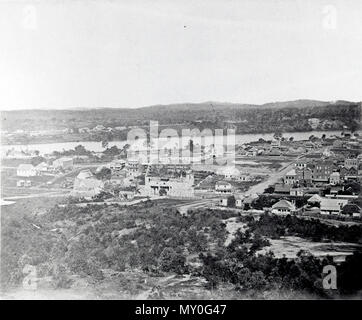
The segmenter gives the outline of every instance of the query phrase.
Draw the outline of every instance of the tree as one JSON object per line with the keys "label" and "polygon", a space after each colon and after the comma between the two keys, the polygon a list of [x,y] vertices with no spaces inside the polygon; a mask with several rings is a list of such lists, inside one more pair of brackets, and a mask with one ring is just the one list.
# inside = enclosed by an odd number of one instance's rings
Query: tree
{"label": "tree", "polygon": [[76,155],[87,155],[89,153],[85,148],[83,145],[79,145],[75,147],[74,150]]}
{"label": "tree", "polygon": [[351,215],[354,213],[358,213],[360,212],[360,208],[357,205],[353,204],[348,204],[344,206],[342,210],[342,214]]}
{"label": "tree", "polygon": [[182,253],[177,253],[174,249],[170,247],[165,247],[167,248],[164,248],[159,257],[158,265],[161,270],[165,272],[175,272],[180,274],[185,272],[186,267],[185,265],[186,259],[183,255]]}
{"label": "tree", "polygon": [[46,159],[40,156],[38,156],[31,159],[31,164],[34,166],[36,166],[41,163],[45,161]]}
{"label": "tree", "polygon": [[110,180],[111,176],[112,176],[112,172],[110,168],[104,167],[102,167],[101,170],[96,173],[96,178],[100,180]]}
{"label": "tree", "polygon": [[269,194],[274,193],[275,189],[273,186],[270,186],[264,190],[264,193],[268,193]]}
{"label": "tree", "polygon": [[108,146],[109,142],[107,140],[103,140],[102,143],[102,148],[106,149]]}
{"label": "tree", "polygon": [[122,150],[121,150],[116,146],[112,146],[111,148],[107,148],[104,152],[104,154],[111,155],[111,156],[115,156],[121,154]]}

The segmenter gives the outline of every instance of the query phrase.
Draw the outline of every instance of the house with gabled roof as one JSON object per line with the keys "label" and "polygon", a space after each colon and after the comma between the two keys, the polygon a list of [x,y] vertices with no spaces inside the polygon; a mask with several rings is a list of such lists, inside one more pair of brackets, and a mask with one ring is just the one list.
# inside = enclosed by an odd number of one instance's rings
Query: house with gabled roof
{"label": "house with gabled roof", "polygon": [[232,190],[232,186],[229,182],[223,181],[217,181],[215,185],[215,192],[218,193],[224,194],[226,193],[231,194]]}
{"label": "house with gabled roof", "polygon": [[20,164],[17,169],[17,176],[26,177],[38,176],[38,172],[35,167],[31,164]]}
{"label": "house with gabled roof", "polygon": [[297,182],[298,182],[297,178],[297,174],[295,169],[291,169],[293,170],[288,171],[285,176],[284,179],[284,183],[289,185],[293,185]]}
{"label": "house with gabled roof", "polygon": [[317,194],[315,194],[306,201],[311,204],[316,203],[320,203],[322,199],[322,197]]}
{"label": "house with gabled roof", "polygon": [[321,212],[320,213],[324,215],[328,215],[330,214],[335,215],[339,215],[346,204],[348,204],[348,200],[344,199],[338,199],[326,198],[322,198],[320,204],[320,208]]}
{"label": "house with gabled roof", "polygon": [[88,169],[84,170],[82,170],[75,179],[74,182],[73,188],[72,195],[78,197],[90,198],[100,193],[103,189],[104,185],[102,181],[95,178],[93,176],[92,172]]}
{"label": "house with gabled roof", "polygon": [[296,211],[296,208],[294,204],[287,200],[280,200],[272,206],[272,213],[277,214],[290,214]]}

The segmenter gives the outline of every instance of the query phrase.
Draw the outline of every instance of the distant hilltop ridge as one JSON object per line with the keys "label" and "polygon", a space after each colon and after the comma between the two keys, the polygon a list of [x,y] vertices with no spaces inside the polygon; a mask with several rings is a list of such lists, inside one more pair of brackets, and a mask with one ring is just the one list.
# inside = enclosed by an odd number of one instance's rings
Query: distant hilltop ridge
{"label": "distant hilltop ridge", "polygon": [[[179,131],[186,128],[212,129],[235,129],[237,133],[267,133],[280,131],[285,132],[320,130],[341,130],[345,128],[358,131],[361,127],[361,102],[335,101],[331,102],[312,100],[297,100],[284,102],[273,102],[261,105],[228,103],[221,102],[188,103],[165,105],[157,105],[133,109],[129,108],[66,109],[7,111],[1,112],[1,130],[7,134],[3,141],[8,144],[14,144],[23,143],[27,138],[20,135],[11,135],[14,131],[27,132],[35,131],[40,132],[48,130],[57,134],[57,138],[49,138],[49,141],[69,139],[97,141],[110,140],[125,140],[126,129],[137,127],[149,128],[151,120],[158,121],[160,127],[167,127]],[[65,130],[74,134],[71,138],[55,132],[58,130]],[[89,130],[98,126],[106,127],[105,132]],[[31,141],[45,141],[46,137],[36,138],[31,136]],[[116,132],[110,132],[109,128],[118,128],[125,128]]]}
{"label": "distant hilltop ridge", "polygon": [[155,105],[138,108],[136,109],[155,108],[153,109],[176,108],[208,108],[212,107],[217,108],[238,108],[242,109],[255,108],[277,108],[275,109],[284,108],[295,108],[314,107],[318,107],[330,105],[334,104],[341,105],[346,105],[358,103],[359,102],[353,102],[341,100],[333,101],[324,101],[303,99],[299,99],[299,100],[275,102],[270,102],[263,104],[253,104],[235,103],[227,102],[209,101],[198,103],[183,103],[165,104]]}
{"label": "distant hilltop ridge", "polygon": [[305,99],[297,99],[299,100],[283,101],[278,101],[261,104],[235,103],[231,102],[208,101],[202,102],[186,102],[180,103],[160,104],[138,107],[133,108],[116,106],[84,107],[77,107],[71,106],[67,107],[45,108],[47,107],[37,108],[29,108],[12,110],[4,108],[2,112],[12,112],[35,111],[51,111],[72,110],[79,111],[108,109],[125,110],[159,109],[172,108],[203,108],[237,108],[243,109],[254,108],[293,108],[316,107],[331,105],[344,105],[357,104],[362,102],[355,102],[343,100],[325,101]]}

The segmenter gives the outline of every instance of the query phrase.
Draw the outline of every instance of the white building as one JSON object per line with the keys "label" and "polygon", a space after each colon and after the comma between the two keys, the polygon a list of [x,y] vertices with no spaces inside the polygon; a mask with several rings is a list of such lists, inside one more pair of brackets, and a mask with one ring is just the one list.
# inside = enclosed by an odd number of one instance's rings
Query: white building
{"label": "white building", "polygon": [[296,171],[297,170],[293,169],[286,173],[284,180],[284,183],[290,185],[292,185],[296,183],[297,181],[297,176]]}
{"label": "white building", "polygon": [[17,176],[27,177],[36,176],[38,175],[38,172],[35,167],[31,164],[20,164],[17,169]]}
{"label": "white building", "polygon": [[291,188],[290,191],[290,195],[293,196],[300,197],[304,196],[304,189],[302,188]]}
{"label": "white building", "polygon": [[226,198],[221,198],[219,201],[219,205],[222,206],[227,207],[228,205],[228,199]]}
{"label": "white building", "polygon": [[[232,166],[227,166],[218,171],[218,174],[223,175],[226,180],[241,180],[242,176],[240,172],[236,167]],[[243,177],[245,177],[244,175]]]}
{"label": "white building", "polygon": [[123,187],[119,190],[119,194],[118,195],[121,200],[125,201],[129,201],[133,200],[136,194],[136,189],[133,187]]}
{"label": "white building", "polygon": [[333,172],[330,176],[330,184],[333,185],[339,184],[340,182],[341,181],[339,172]]}
{"label": "white building", "polygon": [[173,166],[152,166],[148,171],[145,177],[145,186],[143,192],[148,196],[165,196],[185,198],[190,198],[194,197],[194,177],[191,171],[180,168]]}
{"label": "white building", "polygon": [[235,206],[239,208],[243,208],[244,206],[244,196],[240,194],[241,195],[235,195]]}
{"label": "white building", "polygon": [[89,133],[91,130],[87,127],[82,127],[84,128],[79,128],[78,131],[80,133]]}
{"label": "white building", "polygon": [[71,169],[73,166],[73,159],[69,157],[64,157],[57,159],[53,161],[53,164],[52,164],[54,168]]}
{"label": "white building", "polygon": [[110,163],[109,167],[112,171],[112,173],[116,173],[120,171],[124,168],[125,168],[126,163],[125,160],[114,160],[114,161]]}
{"label": "white building", "polygon": [[272,206],[272,213],[276,214],[280,214],[284,215],[286,214],[290,214],[296,211],[295,205],[292,203],[286,200],[280,200]]}
{"label": "white building", "polygon": [[225,181],[217,181],[215,185],[215,192],[221,194],[231,194],[232,192],[232,185],[229,183]]}
{"label": "white building", "polygon": [[300,169],[302,170],[306,168],[308,163],[309,162],[303,159],[299,159],[301,160],[297,160],[294,164],[294,167],[298,168],[296,169]]}
{"label": "white building", "polygon": [[320,122],[320,119],[316,118],[309,118],[308,121],[309,125],[313,128],[311,129],[317,129],[318,126]]}
{"label": "white building", "polygon": [[41,163],[36,166],[36,170],[40,173],[43,173],[48,171],[49,169],[49,167],[47,163],[45,162],[43,162]]}
{"label": "white building", "polygon": [[32,184],[30,180],[18,180],[17,183],[17,187],[30,187]]}
{"label": "white building", "polygon": [[356,158],[348,158],[344,160],[344,167],[348,169],[352,168],[352,167],[356,169],[357,169],[359,162],[360,161]]}
{"label": "white building", "polygon": [[317,194],[315,194],[306,201],[310,204],[319,203],[319,205],[322,199],[322,197]]}
{"label": "white building", "polygon": [[336,199],[326,198],[322,198],[320,204],[320,208],[321,212],[320,213],[325,215],[329,214],[338,215],[340,214],[343,208],[347,203],[348,205],[348,200],[344,199]]}
{"label": "white building", "polygon": [[127,159],[127,162],[125,166],[127,175],[129,177],[137,177],[141,175],[142,174],[141,165],[139,160],[135,158],[131,158]]}

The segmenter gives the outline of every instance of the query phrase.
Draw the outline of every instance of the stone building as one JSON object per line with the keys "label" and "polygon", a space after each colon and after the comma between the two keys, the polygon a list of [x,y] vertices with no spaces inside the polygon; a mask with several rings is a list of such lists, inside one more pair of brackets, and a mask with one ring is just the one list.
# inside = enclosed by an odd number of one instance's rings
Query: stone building
{"label": "stone building", "polygon": [[215,192],[221,194],[231,194],[232,192],[232,186],[229,182],[223,181],[217,181],[215,185]]}
{"label": "stone building", "polygon": [[52,165],[54,168],[71,169],[73,166],[73,159],[69,157],[63,157],[58,159],[57,159],[53,161]]}
{"label": "stone building", "polygon": [[142,166],[140,162],[137,158],[131,158],[127,159],[127,162],[125,166],[126,172],[128,177],[137,177],[141,175],[142,173]]}
{"label": "stone building", "polygon": [[38,176],[38,172],[35,167],[31,164],[20,164],[17,169],[17,176],[26,177]]}
{"label": "stone building", "polygon": [[145,185],[142,191],[148,196],[166,196],[182,198],[190,198],[194,197],[194,176],[192,172],[186,167],[178,165],[154,165],[149,167],[145,176]]}

